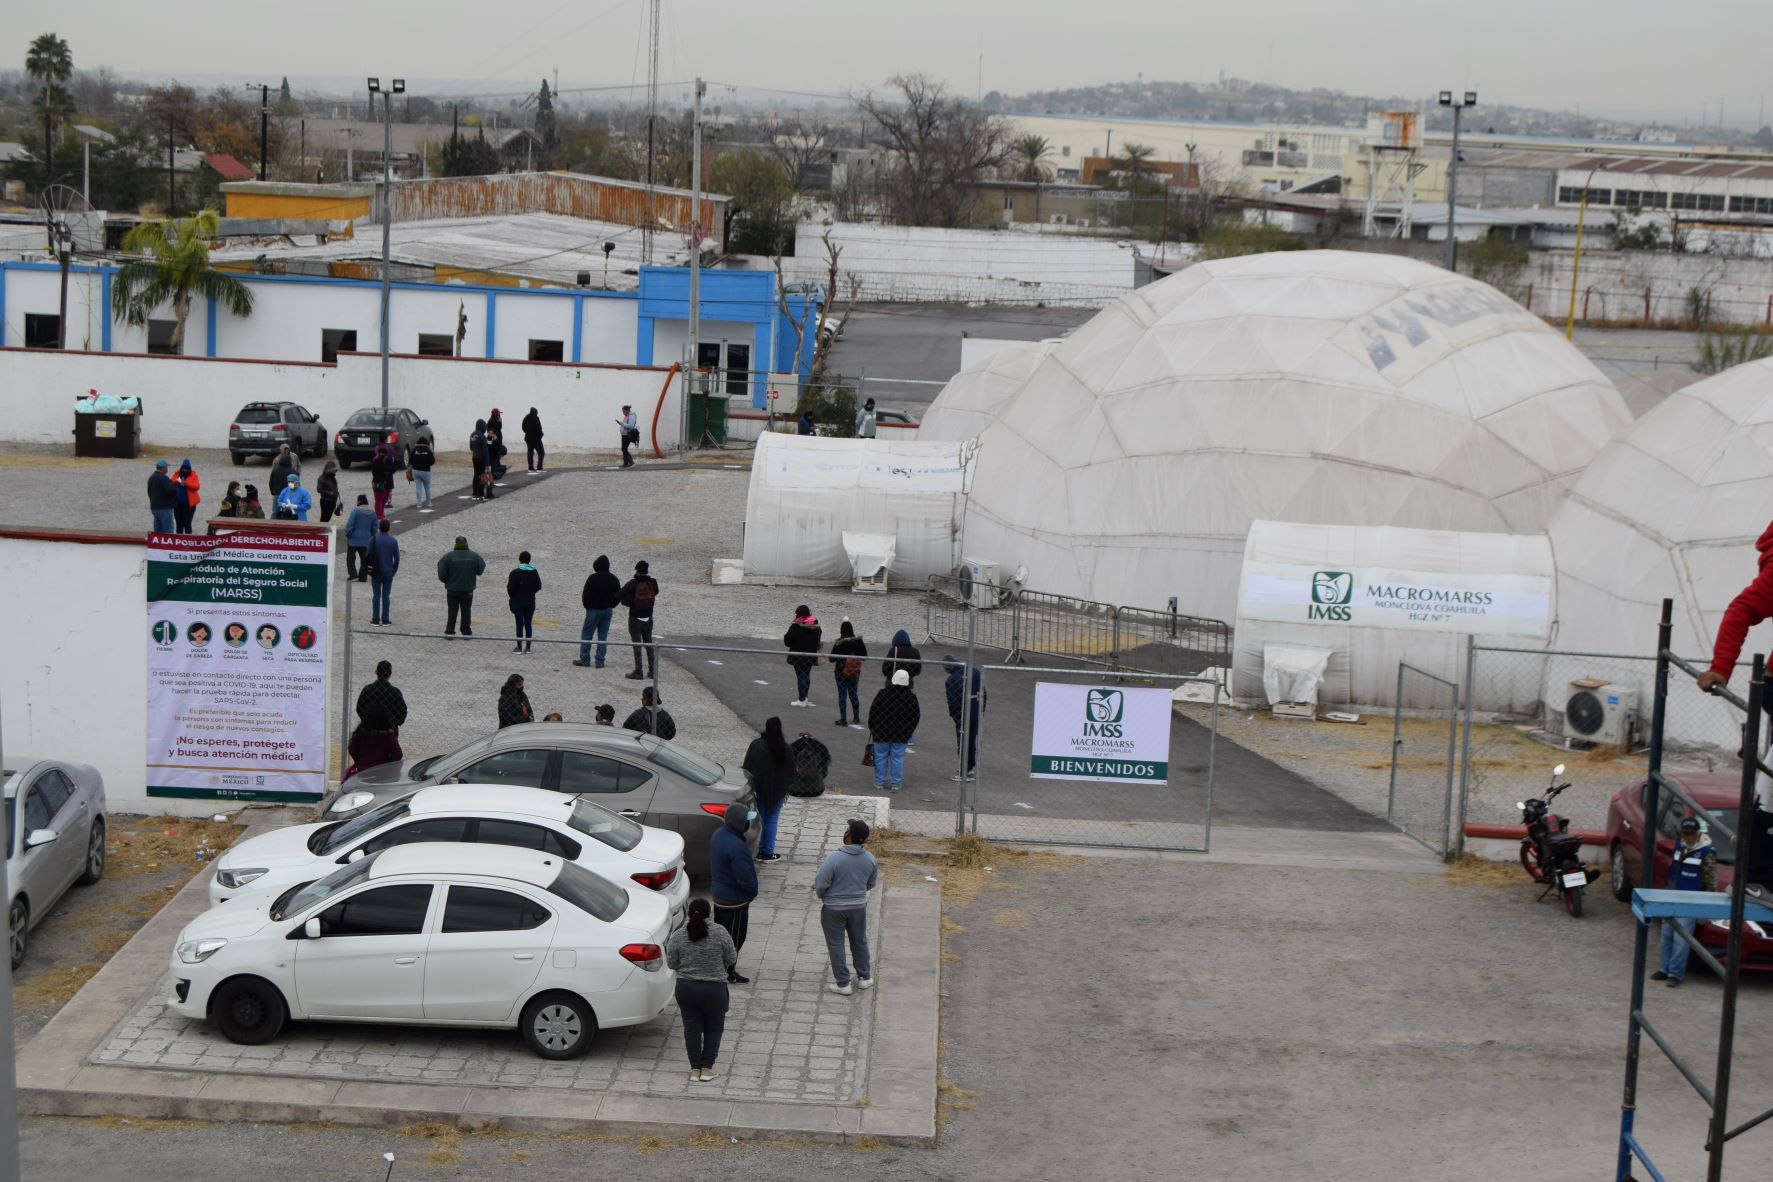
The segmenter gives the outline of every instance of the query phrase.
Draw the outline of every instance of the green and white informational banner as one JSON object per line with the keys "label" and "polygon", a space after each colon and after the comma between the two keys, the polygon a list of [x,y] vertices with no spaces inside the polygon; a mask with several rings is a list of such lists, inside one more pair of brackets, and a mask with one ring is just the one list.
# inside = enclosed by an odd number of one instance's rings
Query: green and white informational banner
{"label": "green and white informational banner", "polygon": [[1131,689],[1042,682],[1036,686],[1031,765],[1032,778],[1164,784],[1167,780],[1172,711],[1171,692],[1165,689]]}
{"label": "green and white informational banner", "polygon": [[151,796],[264,801],[312,801],[324,795],[327,763],[326,718],[328,596],[331,570],[328,535],[238,533],[218,536],[150,534],[147,559],[147,794]]}

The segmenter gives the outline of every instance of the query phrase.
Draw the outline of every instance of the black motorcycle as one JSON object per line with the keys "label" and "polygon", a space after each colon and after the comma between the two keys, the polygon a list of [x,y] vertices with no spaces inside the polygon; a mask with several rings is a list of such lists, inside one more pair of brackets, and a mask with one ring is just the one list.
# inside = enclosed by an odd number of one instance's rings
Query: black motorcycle
{"label": "black motorcycle", "polygon": [[1551,785],[1544,799],[1532,798],[1518,803],[1526,830],[1520,846],[1520,863],[1535,882],[1546,886],[1539,899],[1555,890],[1560,892],[1566,909],[1572,917],[1581,917],[1585,887],[1598,875],[1585,867],[1581,859],[1581,837],[1569,832],[1569,819],[1549,811],[1552,801],[1571,786],[1570,782],[1557,783],[1557,778],[1565,773],[1565,765],[1559,764],[1552,770]]}

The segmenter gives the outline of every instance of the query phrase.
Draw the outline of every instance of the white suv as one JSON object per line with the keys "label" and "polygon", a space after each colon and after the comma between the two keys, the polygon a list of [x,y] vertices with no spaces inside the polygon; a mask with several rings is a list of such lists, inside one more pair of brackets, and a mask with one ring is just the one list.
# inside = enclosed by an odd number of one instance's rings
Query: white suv
{"label": "white suv", "polygon": [[171,1009],[186,1018],[211,1021],[232,1042],[268,1043],[290,1019],[516,1028],[527,1044],[544,1059],[571,1059],[586,1053],[599,1027],[637,1025],[655,1018],[671,1000],[675,975],[664,967],[664,944],[670,928],[669,904],[656,892],[620,886],[554,854],[509,847],[452,843],[404,845],[370,853],[305,886],[243,894],[191,921],[180,935],[170,960]]}

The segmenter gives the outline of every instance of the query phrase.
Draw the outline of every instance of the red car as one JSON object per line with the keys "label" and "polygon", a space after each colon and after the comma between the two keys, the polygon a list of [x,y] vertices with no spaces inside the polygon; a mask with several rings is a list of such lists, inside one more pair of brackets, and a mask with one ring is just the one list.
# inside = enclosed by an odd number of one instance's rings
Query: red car
{"label": "red car", "polygon": [[[1645,781],[1614,795],[1609,804],[1606,829],[1609,851],[1609,884],[1614,898],[1628,903],[1634,886],[1665,885],[1679,833],[1679,822],[1692,811],[1666,791],[1661,794],[1653,882],[1647,882],[1641,871]],[[1669,776],[1682,790],[1732,828],[1736,827],[1741,782],[1737,775],[1683,774]],[[1773,972],[1773,934],[1759,923],[1749,920],[1742,947],[1744,971]],[[1732,879],[1735,842],[1715,830],[1711,836],[1718,858],[1718,889],[1727,891]],[[1726,926],[1716,922],[1705,922],[1694,933],[1721,960],[1726,942]]]}

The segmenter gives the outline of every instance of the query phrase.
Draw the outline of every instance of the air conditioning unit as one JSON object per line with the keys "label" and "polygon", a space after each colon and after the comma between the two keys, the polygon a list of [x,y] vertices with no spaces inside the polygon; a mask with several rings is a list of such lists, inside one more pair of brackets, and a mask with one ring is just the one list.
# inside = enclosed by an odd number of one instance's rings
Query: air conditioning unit
{"label": "air conditioning unit", "polygon": [[1570,681],[1563,716],[1563,733],[1566,739],[1627,751],[1631,748],[1637,724],[1636,689],[1611,683],[1602,678],[1583,678]]}
{"label": "air conditioning unit", "polygon": [[853,593],[884,593],[888,591],[889,568],[882,565],[871,575],[863,575],[858,571],[854,573],[852,588]]}
{"label": "air conditioning unit", "polygon": [[959,583],[961,598],[970,606],[981,609],[995,608],[1003,598],[1003,582],[999,566],[995,561],[963,558],[955,576]]}

